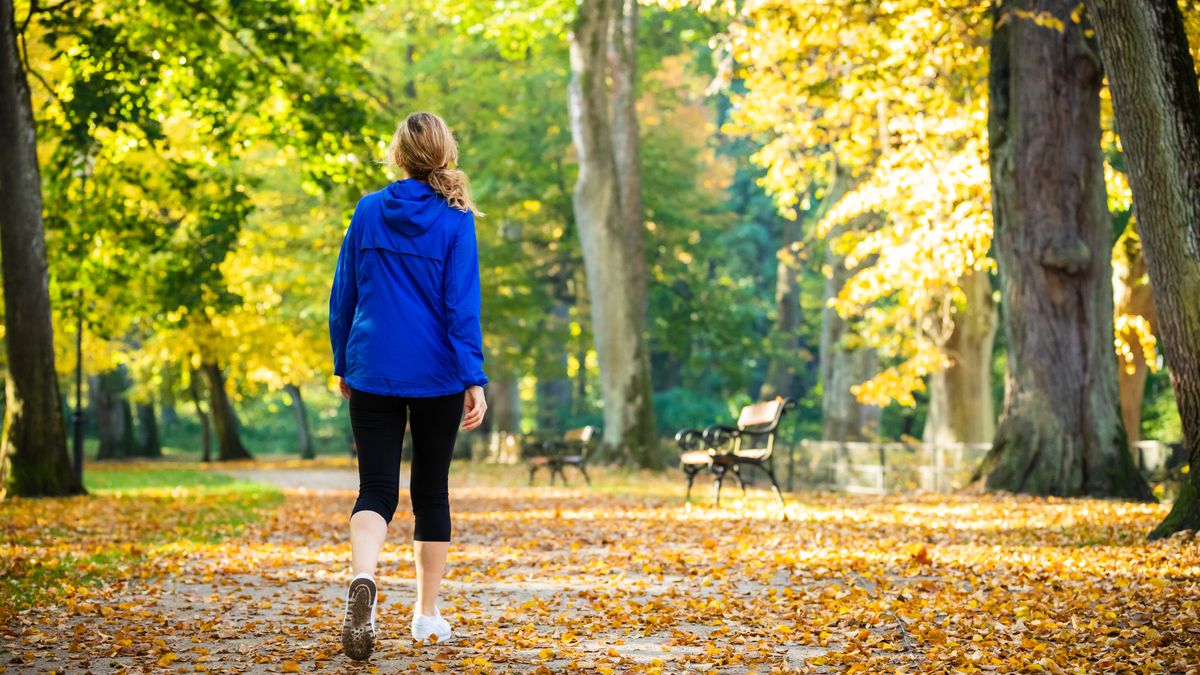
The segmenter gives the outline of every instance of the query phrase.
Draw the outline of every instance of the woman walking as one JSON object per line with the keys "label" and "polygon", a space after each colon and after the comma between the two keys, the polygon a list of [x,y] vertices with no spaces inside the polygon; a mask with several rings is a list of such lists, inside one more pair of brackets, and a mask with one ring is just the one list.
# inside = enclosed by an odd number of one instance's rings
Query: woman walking
{"label": "woman walking", "polygon": [[377,587],[374,577],[381,548],[398,503],[400,459],[406,425],[412,434],[410,493],[413,512],[417,594],[411,627],[412,637],[420,642],[434,636],[441,643],[452,637],[450,626],[440,615],[436,602],[451,537],[447,476],[458,428],[477,429],[486,411],[480,318],[480,281],[474,219],[480,213],[471,199],[466,174],[449,166],[458,161],[457,143],[444,121],[435,114],[420,112],[409,115],[397,128],[388,150],[389,164],[403,170],[405,178],[359,200],[343,241],[331,291],[329,321],[335,368],[343,397],[348,398],[354,439],[357,446],[360,488],[350,519],[353,577],[349,587],[342,635],[343,651],[353,659],[366,660],[374,649]]}

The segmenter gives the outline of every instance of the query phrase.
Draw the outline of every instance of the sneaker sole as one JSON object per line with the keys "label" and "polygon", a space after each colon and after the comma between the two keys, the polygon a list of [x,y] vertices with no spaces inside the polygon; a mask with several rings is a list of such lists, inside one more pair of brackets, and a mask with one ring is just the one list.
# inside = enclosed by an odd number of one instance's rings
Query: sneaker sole
{"label": "sneaker sole", "polygon": [[348,593],[348,608],[342,630],[342,643],[344,654],[355,660],[367,660],[374,650],[375,634],[371,624],[371,613],[376,594],[375,584],[367,579],[356,579],[351,583]]}

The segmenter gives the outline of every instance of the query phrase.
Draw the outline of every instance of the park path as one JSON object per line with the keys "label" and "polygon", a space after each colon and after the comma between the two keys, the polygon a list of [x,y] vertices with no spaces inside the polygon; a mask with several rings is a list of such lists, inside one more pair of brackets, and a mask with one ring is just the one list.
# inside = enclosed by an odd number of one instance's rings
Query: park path
{"label": "park path", "polygon": [[1141,535],[1162,516],[1163,507],[1099,501],[980,497],[869,498],[840,495],[799,495],[782,511],[759,490],[721,507],[682,508],[679,493],[660,479],[638,486],[599,471],[596,489],[525,487],[517,474],[489,485],[457,477],[451,481],[456,535],[441,608],[457,632],[452,645],[414,645],[407,632],[415,586],[409,549],[411,518],[398,514],[380,567],[379,645],[365,666],[340,655],[339,632],[348,572],[345,525],[355,493],[352,469],[280,470],[254,468],[234,475],[280,485],[286,499],[241,535],[216,544],[178,542],[147,552],[143,562],[84,601],[35,607],[17,616],[14,645],[22,660],[8,660],[8,672],[390,672],[636,673],[903,672],[1022,671],[1034,663],[1044,672],[1189,672],[1200,667],[1196,596],[1200,598],[1200,547],[1189,541],[1146,543]]}
{"label": "park path", "polygon": [[[739,625],[735,617],[724,618],[727,598],[758,594],[760,584],[735,582],[701,588],[696,579],[682,574],[665,575],[653,568],[653,558],[635,535],[644,516],[620,524],[621,508],[663,507],[659,500],[629,506],[612,497],[597,499],[582,489],[454,487],[455,544],[441,605],[457,634],[452,644],[415,646],[407,631],[415,589],[410,552],[411,522],[398,512],[380,568],[379,639],[374,657],[364,667],[340,654],[339,632],[349,565],[344,525],[358,485],[353,468],[223,470],[238,479],[276,485],[285,493],[285,503],[248,534],[215,545],[157,551],[143,567],[103,590],[111,601],[63,618],[38,607],[19,619],[33,626],[54,621],[69,646],[46,644],[29,671],[126,672],[200,671],[258,673],[301,672],[631,672],[747,672],[746,666],[714,667],[699,638],[716,630],[720,636]],[[823,648],[776,645],[764,631],[762,644],[745,643],[746,653],[769,657],[776,667],[798,667],[806,657],[825,652]],[[693,602],[701,598],[694,620],[657,625],[664,604]],[[619,528],[593,529],[596,519],[613,517]]]}

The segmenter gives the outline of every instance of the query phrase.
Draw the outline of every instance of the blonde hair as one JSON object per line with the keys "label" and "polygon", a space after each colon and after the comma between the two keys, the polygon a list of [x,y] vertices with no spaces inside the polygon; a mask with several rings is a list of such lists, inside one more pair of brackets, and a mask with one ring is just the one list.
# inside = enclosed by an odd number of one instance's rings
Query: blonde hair
{"label": "blonde hair", "polygon": [[480,216],[484,215],[476,206],[471,196],[468,177],[462,170],[449,168],[451,164],[458,164],[458,150],[455,138],[443,119],[438,115],[427,112],[413,112],[398,125],[387,151],[387,158],[390,165],[404,169],[410,177],[428,183],[432,190],[446,199],[451,207]]}

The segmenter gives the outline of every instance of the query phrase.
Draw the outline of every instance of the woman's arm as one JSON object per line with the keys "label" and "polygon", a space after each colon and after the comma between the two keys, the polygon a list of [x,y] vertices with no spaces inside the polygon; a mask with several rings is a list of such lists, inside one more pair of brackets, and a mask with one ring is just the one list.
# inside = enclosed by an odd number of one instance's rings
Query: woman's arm
{"label": "woman's arm", "polygon": [[449,338],[455,352],[459,380],[465,390],[475,386],[482,386],[488,382],[483,370],[482,336],[480,322],[481,296],[479,267],[477,245],[473,213],[455,234],[446,260],[444,300],[448,325]]}
{"label": "woman's arm", "polygon": [[358,235],[356,226],[357,209],[345,234],[339,255],[330,294],[329,315],[329,330],[334,359],[334,375],[344,378],[346,367],[346,347],[357,304],[357,291],[356,264]]}

